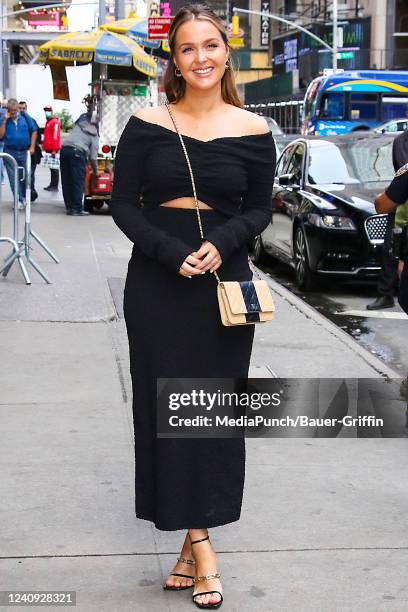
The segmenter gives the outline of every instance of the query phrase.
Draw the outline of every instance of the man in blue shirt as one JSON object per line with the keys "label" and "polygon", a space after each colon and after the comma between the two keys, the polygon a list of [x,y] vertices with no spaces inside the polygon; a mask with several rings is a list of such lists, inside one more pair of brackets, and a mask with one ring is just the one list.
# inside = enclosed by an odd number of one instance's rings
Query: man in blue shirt
{"label": "man in blue shirt", "polygon": [[[12,156],[17,162],[18,166],[24,168],[24,179],[20,178],[18,185],[18,190],[19,208],[23,208],[25,204],[25,195],[26,185],[25,174],[27,159],[27,151],[33,154],[35,150],[35,144],[37,133],[31,117],[27,114],[18,112],[18,101],[11,98],[8,102],[7,111],[0,125],[0,139],[4,137],[4,152]],[[14,192],[14,170],[12,165],[9,160],[5,159],[5,164],[12,192]]]}
{"label": "man in blue shirt", "polygon": [[29,116],[33,124],[33,129],[37,134],[36,138],[34,142],[34,152],[31,156],[31,175],[30,179],[31,193],[31,200],[32,204],[38,197],[38,194],[35,188],[35,174],[37,165],[41,162],[42,155],[41,148],[39,144],[40,136],[39,126],[38,125],[34,118],[28,115],[27,108],[27,103],[24,101],[19,101],[19,109],[20,113],[22,113],[24,117]]}
{"label": "man in blue shirt", "polygon": [[[0,108],[0,126],[2,122],[6,113],[6,108],[2,106]],[[0,178],[2,185],[3,183],[3,158],[0,158]],[[0,140],[0,153],[3,153],[4,149],[4,138]]]}

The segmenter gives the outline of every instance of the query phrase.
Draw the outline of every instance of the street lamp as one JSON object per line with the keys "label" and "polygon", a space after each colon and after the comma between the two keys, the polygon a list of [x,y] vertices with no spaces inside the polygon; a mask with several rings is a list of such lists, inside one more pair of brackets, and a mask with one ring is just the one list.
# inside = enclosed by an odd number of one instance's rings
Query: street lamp
{"label": "street lamp", "polygon": [[233,12],[235,12],[253,15],[257,15],[271,19],[288,25],[303,32],[310,37],[318,41],[322,46],[326,48],[332,53],[333,59],[333,69],[337,70],[337,38],[338,34],[337,27],[337,0],[334,0],[333,9],[333,17],[335,12],[335,18],[333,21],[333,45],[331,46],[322,39],[302,26],[284,18],[272,14],[266,11],[257,11],[238,8],[234,7]]}
{"label": "street lamp", "polygon": [[333,50],[332,59],[333,57],[332,64],[333,70],[336,71],[338,66],[337,61],[338,39],[338,0],[333,0],[332,9],[333,34],[333,39],[332,44]]}

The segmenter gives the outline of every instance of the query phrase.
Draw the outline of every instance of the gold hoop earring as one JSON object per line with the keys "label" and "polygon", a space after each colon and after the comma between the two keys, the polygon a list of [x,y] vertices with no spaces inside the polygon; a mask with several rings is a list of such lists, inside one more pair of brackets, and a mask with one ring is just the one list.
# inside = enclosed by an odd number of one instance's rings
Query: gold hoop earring
{"label": "gold hoop earring", "polygon": [[178,68],[176,66],[174,72],[176,77],[181,77],[182,75],[180,71],[178,72],[177,73]]}
{"label": "gold hoop earring", "polygon": [[225,68],[227,68],[227,69],[231,67],[230,62],[229,64],[229,59],[226,61]]}

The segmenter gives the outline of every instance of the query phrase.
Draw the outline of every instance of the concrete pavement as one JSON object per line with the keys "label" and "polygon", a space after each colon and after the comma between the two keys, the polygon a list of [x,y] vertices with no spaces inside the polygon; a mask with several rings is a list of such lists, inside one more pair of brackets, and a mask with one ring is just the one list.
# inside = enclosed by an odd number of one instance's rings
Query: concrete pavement
{"label": "concrete pavement", "polygon": [[[33,254],[54,282],[47,286],[32,269],[32,286],[26,286],[16,265],[5,280],[0,278],[0,335],[1,341],[0,396],[0,590],[77,590],[77,609],[83,612],[192,611],[191,591],[169,594],[160,588],[178,553],[182,532],[161,532],[134,516],[133,471],[133,436],[126,332],[121,314],[121,293],[131,246],[107,214],[78,219],[65,216],[62,201],[41,190],[48,176],[40,167],[37,179],[41,196],[33,208],[33,227],[62,260],[58,266],[36,245]],[[248,439],[247,444],[247,473],[242,516],[240,522],[211,530],[223,580],[226,611],[333,612],[402,612],[408,608],[408,590],[405,573],[408,561],[407,508],[407,440],[403,437],[394,439]],[[394,377],[395,373],[320,315],[271,279],[277,310],[275,322],[257,328],[250,375],[254,376],[333,377]],[[7,211],[3,215],[3,234],[9,222]],[[8,249],[0,244],[1,259]]]}

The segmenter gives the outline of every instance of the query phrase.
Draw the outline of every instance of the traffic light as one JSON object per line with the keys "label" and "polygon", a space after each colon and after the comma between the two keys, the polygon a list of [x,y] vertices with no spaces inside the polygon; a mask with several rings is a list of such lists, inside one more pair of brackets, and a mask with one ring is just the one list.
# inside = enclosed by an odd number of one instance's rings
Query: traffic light
{"label": "traffic light", "polygon": [[229,7],[228,20],[229,24],[231,24],[233,23],[232,19],[234,15],[234,11],[235,5],[232,1],[230,4],[229,2]]}
{"label": "traffic light", "polygon": [[228,25],[230,28],[232,36],[237,36],[239,32],[239,18],[238,14],[234,13],[234,9],[236,6],[233,1],[229,4]]}
{"label": "traffic light", "polygon": [[239,32],[239,16],[237,15],[233,15],[232,18],[232,35],[234,36],[238,36]]}

